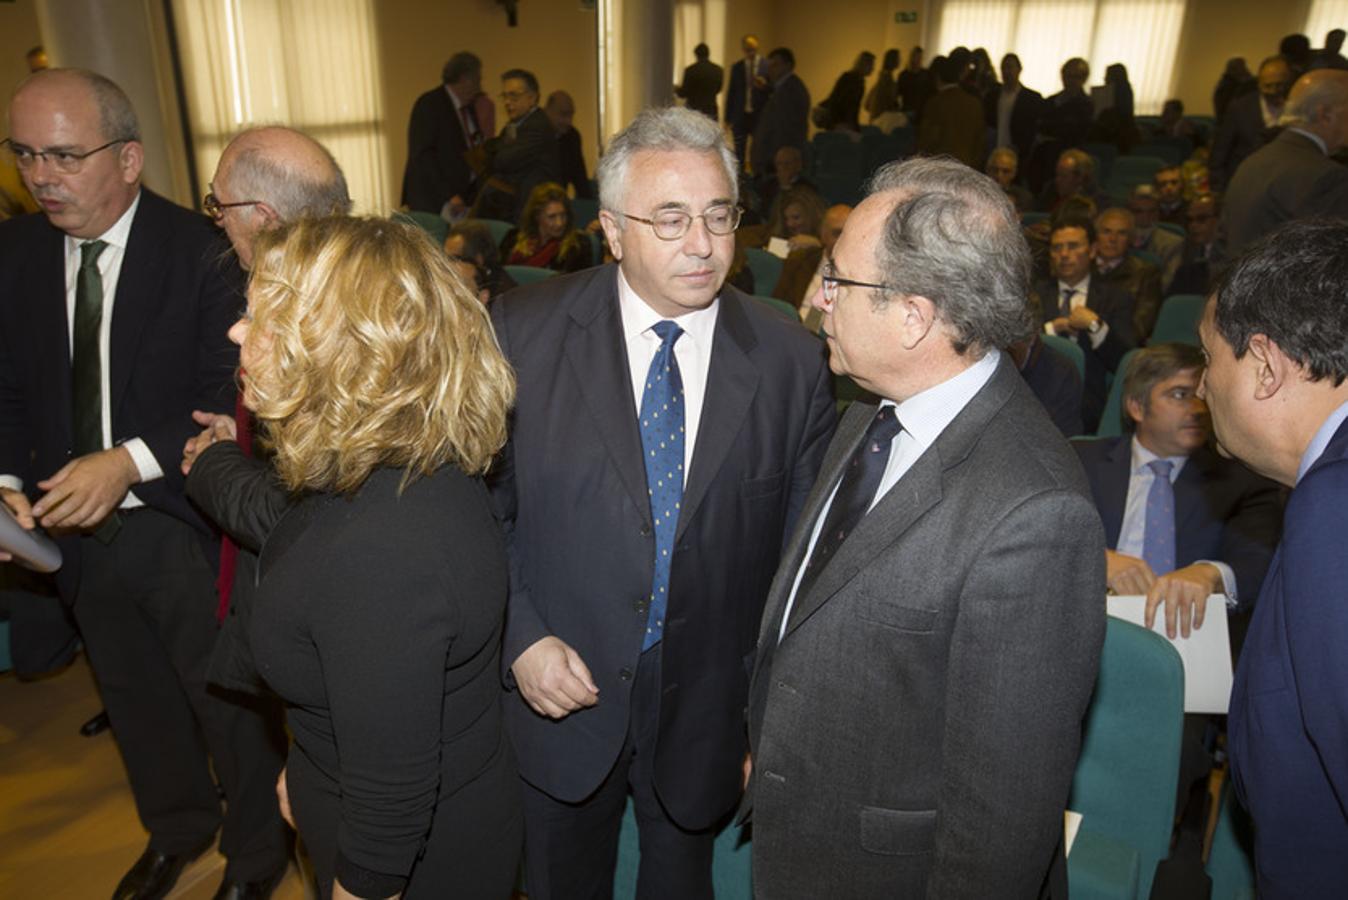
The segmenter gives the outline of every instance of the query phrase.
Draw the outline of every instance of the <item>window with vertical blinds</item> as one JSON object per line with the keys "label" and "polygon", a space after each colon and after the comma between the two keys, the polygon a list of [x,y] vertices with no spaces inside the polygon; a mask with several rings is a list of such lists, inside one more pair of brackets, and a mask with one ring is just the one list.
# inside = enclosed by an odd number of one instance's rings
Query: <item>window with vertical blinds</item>
{"label": "window with vertical blinds", "polygon": [[[943,54],[957,46],[986,48],[996,66],[1003,54],[1014,51],[1023,62],[1022,82],[1047,96],[1061,89],[1059,70],[1066,59],[1079,56],[1091,63],[1091,84],[1101,84],[1105,67],[1116,62],[1127,67],[1138,114],[1156,114],[1169,96],[1186,0],[948,0],[937,7],[937,51]],[[1321,0],[1325,2],[1344,2],[1348,0]]]}
{"label": "window with vertical blinds", "polygon": [[196,162],[203,181],[213,172],[221,151],[233,135],[252,125],[283,124],[302,130],[327,146],[344,170],[357,213],[386,213],[391,207],[385,184],[385,148],[382,133],[382,101],[375,35],[373,0],[173,0]]}
{"label": "window with vertical blinds", "polygon": [[1303,32],[1309,37],[1312,47],[1319,48],[1324,45],[1324,40],[1329,31],[1338,28],[1348,28],[1348,0],[1312,0]]}

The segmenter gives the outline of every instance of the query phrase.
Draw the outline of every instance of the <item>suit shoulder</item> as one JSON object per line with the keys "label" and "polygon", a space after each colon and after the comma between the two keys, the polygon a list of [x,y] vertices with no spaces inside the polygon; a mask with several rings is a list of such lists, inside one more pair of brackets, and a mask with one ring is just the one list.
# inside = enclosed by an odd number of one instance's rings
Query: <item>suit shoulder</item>
{"label": "suit shoulder", "polygon": [[1125,438],[1119,437],[1098,439],[1069,441],[1069,445],[1076,454],[1088,474],[1094,468],[1103,466],[1114,451]]}
{"label": "suit shoulder", "polygon": [[780,350],[783,355],[795,357],[812,357],[820,355],[823,348],[820,340],[801,325],[760,301],[733,288],[726,288],[722,303],[736,303],[745,319],[749,322],[760,347],[766,347],[771,351]]}
{"label": "suit shoulder", "polygon": [[1025,384],[1017,383],[1004,406],[992,416],[980,437],[977,451],[983,458],[978,466],[986,472],[990,482],[1006,493],[1028,496],[1046,492],[1066,490],[1090,497],[1087,481],[1079,458]]}
{"label": "suit shoulder", "polygon": [[35,212],[0,221],[0,259],[16,254],[30,254],[33,242],[51,238],[52,227],[43,213]]}

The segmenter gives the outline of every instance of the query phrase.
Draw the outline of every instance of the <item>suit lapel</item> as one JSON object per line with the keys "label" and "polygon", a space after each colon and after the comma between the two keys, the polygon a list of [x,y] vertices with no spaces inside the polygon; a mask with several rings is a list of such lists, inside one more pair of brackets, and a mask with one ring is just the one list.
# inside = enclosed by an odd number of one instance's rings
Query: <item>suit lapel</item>
{"label": "suit lapel", "polygon": [[66,276],[65,234],[54,227],[43,230],[44,237],[32,262],[32,279],[33,295],[30,299],[36,335],[50,335],[53,340],[35,338],[34,343],[44,347],[60,345],[60,354],[55,357],[39,354],[52,378],[60,420],[69,428],[72,405],[72,364],[70,352],[71,325],[68,318]]}
{"label": "suit lapel", "polygon": [[109,366],[110,388],[109,407],[113,421],[128,383],[144,326],[155,313],[156,298],[162,297],[158,286],[164,277],[168,256],[158,244],[167,236],[154,234],[154,204],[161,201],[148,191],[142,190],[139,206],[133,220],[117,284],[109,342],[110,352]]}
{"label": "suit lapel", "polygon": [[1104,478],[1100,479],[1099,505],[1106,532],[1106,545],[1112,548],[1117,547],[1126,506],[1131,470],[1131,438],[1120,438],[1106,455],[1107,469]]}
{"label": "suit lapel", "polygon": [[634,397],[617,296],[617,269],[615,265],[605,287],[581,293],[571,311],[572,325],[565,339],[565,351],[580,393],[611,458],[613,466],[646,523],[650,525],[650,506]]}
{"label": "suit lapel", "polygon": [[756,342],[745,316],[740,296],[731,289],[725,289],[722,294],[706,381],[706,388],[691,466],[684,492],[675,540],[680,539],[688,527],[744,425],[747,412],[756,392],[760,375],[748,354]]}

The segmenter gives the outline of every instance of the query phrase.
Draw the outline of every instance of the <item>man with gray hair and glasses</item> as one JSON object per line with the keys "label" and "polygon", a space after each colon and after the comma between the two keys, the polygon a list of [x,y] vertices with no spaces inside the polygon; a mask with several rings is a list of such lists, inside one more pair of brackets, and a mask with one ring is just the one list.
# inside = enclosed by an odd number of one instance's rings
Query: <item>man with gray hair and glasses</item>
{"label": "man with gray hair and glasses", "polygon": [[1025,307],[1031,261],[1013,207],[996,182],[948,158],[918,158],[882,167],[843,229],[813,304],[822,311],[831,367],[881,399],[853,404],[841,421],[767,600],[748,706],[753,773],[742,811],[752,822],[755,891],[763,897],[1039,897],[1066,888],[1062,819],[1080,746],[1081,724],[1097,673],[1105,623],[1104,535],[1081,466],[1002,349],[1031,334]]}
{"label": "man with gray hair and glasses", "polygon": [[491,305],[497,335],[517,372],[518,392],[511,439],[493,483],[512,567],[504,650],[507,720],[524,780],[527,890],[533,899],[611,896],[620,825],[630,792],[634,802],[641,844],[638,898],[712,899],[711,862],[714,836],[740,797],[747,746],[743,714],[757,625],[773,573],[832,433],[835,416],[823,347],[798,324],[726,285],[739,217],[736,161],[717,122],[689,109],[647,109],[613,139],[599,164],[600,220],[617,263],[513,290]]}
{"label": "man with gray hair and glasses", "polygon": [[[214,570],[217,545],[208,526],[184,496],[178,456],[194,427],[192,409],[232,410],[238,354],[225,335],[242,302],[241,276],[209,221],[141,188],[144,153],[134,110],[122,90],[103,76],[82,70],[52,69],[22,81],[10,102],[8,147],[42,213],[0,223],[0,413],[0,498],[25,527],[40,526],[57,535],[65,560],[56,577],[62,599],[72,604],[150,843],[114,891],[115,900],[159,898],[169,893],[185,865],[211,847],[220,829],[220,849],[228,859],[218,898],[267,897],[287,862],[286,837],[272,791],[280,753],[255,711],[207,693],[205,671],[217,634]],[[219,777],[227,802],[223,812],[215,778]]]}

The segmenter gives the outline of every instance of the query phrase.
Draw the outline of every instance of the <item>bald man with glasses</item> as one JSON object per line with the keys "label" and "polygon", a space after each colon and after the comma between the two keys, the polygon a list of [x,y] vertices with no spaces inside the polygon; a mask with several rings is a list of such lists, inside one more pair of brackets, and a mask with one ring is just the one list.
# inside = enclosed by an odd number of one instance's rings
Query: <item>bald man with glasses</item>
{"label": "bald man with glasses", "polygon": [[[237,353],[225,335],[242,302],[241,277],[210,221],[141,188],[143,152],[134,110],[117,85],[89,71],[53,69],[32,75],[18,87],[9,106],[7,148],[42,212],[0,223],[0,495],[25,528],[39,525],[57,537],[65,559],[56,577],[60,597],[72,607],[124,761],[149,846],[114,890],[114,900],[146,900],[167,895],[187,863],[213,846],[217,829],[227,864],[217,898],[266,897],[286,868],[286,837],[272,789],[280,751],[256,712],[206,693],[205,667],[216,638],[214,570],[218,541],[185,497],[178,464],[184,443],[195,432],[192,409],[226,412],[234,406]],[[224,788],[228,811],[222,810],[215,778]]]}

